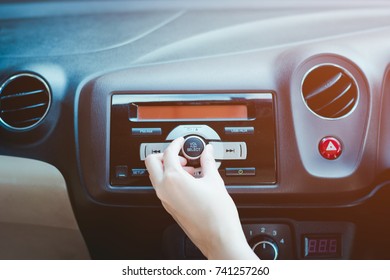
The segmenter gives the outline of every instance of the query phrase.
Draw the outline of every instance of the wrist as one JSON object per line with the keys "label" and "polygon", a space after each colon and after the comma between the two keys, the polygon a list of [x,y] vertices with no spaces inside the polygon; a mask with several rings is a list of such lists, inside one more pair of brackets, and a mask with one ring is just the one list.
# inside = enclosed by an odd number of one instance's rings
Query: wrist
{"label": "wrist", "polygon": [[222,233],[216,238],[212,241],[211,245],[208,249],[206,257],[211,260],[211,259],[218,260],[226,259],[237,260],[242,259],[240,260],[259,259],[252,250],[248,244],[240,225],[240,229],[235,232],[226,232]]}

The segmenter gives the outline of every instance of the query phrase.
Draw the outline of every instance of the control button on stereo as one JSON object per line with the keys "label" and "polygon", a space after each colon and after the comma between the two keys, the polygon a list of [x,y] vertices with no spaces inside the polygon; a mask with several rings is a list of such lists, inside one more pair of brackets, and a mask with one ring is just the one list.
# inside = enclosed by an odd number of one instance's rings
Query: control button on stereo
{"label": "control button on stereo", "polygon": [[254,134],[254,127],[225,127],[225,134],[238,134],[242,135],[243,134]]}
{"label": "control button on stereo", "polygon": [[[199,178],[203,177],[202,168],[200,167],[196,167],[198,168],[194,168],[194,172],[193,175],[195,178]],[[215,162],[216,167],[218,170],[221,165],[221,162]]]}
{"label": "control button on stereo", "polygon": [[161,135],[162,133],[162,129],[160,128],[132,128],[132,135],[137,136],[142,136],[157,135]]}
{"label": "control button on stereo", "polygon": [[197,178],[201,178],[203,176],[202,169],[201,167],[197,167],[199,168],[195,168],[193,174],[194,177]]}
{"label": "control button on stereo", "polygon": [[185,157],[192,160],[197,159],[200,157],[205,147],[205,143],[202,138],[201,138],[197,136],[189,136],[184,142],[182,150]]}
{"label": "control button on stereo", "polygon": [[208,142],[213,146],[214,150],[214,155],[215,159],[220,160],[243,160],[247,158],[247,147],[245,142]]}
{"label": "control button on stereo", "polygon": [[118,179],[126,179],[128,176],[128,166],[126,165],[120,165],[115,167],[115,177]]}
{"label": "control button on stereo", "polygon": [[177,138],[192,135],[198,135],[204,138],[204,139],[213,140],[219,140],[221,139],[215,130],[210,127],[206,125],[179,125],[171,131],[168,135],[166,139],[167,141],[171,141]]}
{"label": "control button on stereo", "polygon": [[256,168],[225,168],[225,172],[226,176],[255,176],[256,174]]}
{"label": "control button on stereo", "polygon": [[144,169],[140,168],[141,169],[132,169],[132,176],[148,176],[149,174],[147,170],[148,169]]}
{"label": "control button on stereo", "polygon": [[145,160],[148,155],[151,154],[163,153],[164,151],[170,143],[142,143],[140,146],[140,158],[141,160]]}
{"label": "control button on stereo", "polygon": [[329,137],[325,137],[320,141],[319,146],[319,151],[322,156],[323,157],[328,160],[333,160],[339,158],[342,152],[342,147],[341,143],[337,138],[327,136]]}

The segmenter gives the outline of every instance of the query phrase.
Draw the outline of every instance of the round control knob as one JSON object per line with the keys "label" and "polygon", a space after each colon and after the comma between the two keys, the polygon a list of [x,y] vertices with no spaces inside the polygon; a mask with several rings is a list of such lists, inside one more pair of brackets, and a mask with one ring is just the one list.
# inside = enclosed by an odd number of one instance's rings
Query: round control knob
{"label": "round control knob", "polygon": [[199,159],[205,147],[205,143],[201,137],[197,136],[190,136],[188,137],[187,137],[183,145],[182,151],[184,155],[187,159],[194,160]]}
{"label": "round control knob", "polygon": [[253,245],[252,249],[259,258],[261,260],[276,260],[278,256],[278,247],[276,243],[272,240],[267,238],[258,242]]}

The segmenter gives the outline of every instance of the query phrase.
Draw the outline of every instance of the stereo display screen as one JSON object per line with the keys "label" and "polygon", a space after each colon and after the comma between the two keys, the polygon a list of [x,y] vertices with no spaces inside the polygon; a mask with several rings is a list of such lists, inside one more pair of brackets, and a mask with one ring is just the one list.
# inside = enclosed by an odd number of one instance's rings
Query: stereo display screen
{"label": "stereo display screen", "polygon": [[139,121],[174,120],[187,120],[202,119],[215,120],[220,119],[229,120],[233,119],[236,120],[248,120],[248,110],[246,105],[176,105],[161,105],[147,106],[139,105],[137,108],[137,118]]}

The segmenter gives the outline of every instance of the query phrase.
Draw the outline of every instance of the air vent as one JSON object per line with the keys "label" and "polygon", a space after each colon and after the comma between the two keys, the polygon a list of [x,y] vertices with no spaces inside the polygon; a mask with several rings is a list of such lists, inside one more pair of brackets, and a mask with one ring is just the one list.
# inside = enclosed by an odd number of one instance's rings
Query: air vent
{"label": "air vent", "polygon": [[24,130],[32,128],[42,121],[49,109],[51,101],[51,97],[50,90],[46,82],[40,77],[36,75],[27,73],[23,73],[10,77],[0,88],[0,122],[9,129],[16,130]]}
{"label": "air vent", "polygon": [[334,65],[321,65],[310,70],[305,77],[302,86],[302,93],[305,101],[310,110],[319,116],[331,119],[341,118],[349,114],[354,109],[358,99],[358,88],[355,80],[350,73],[340,66]]}

